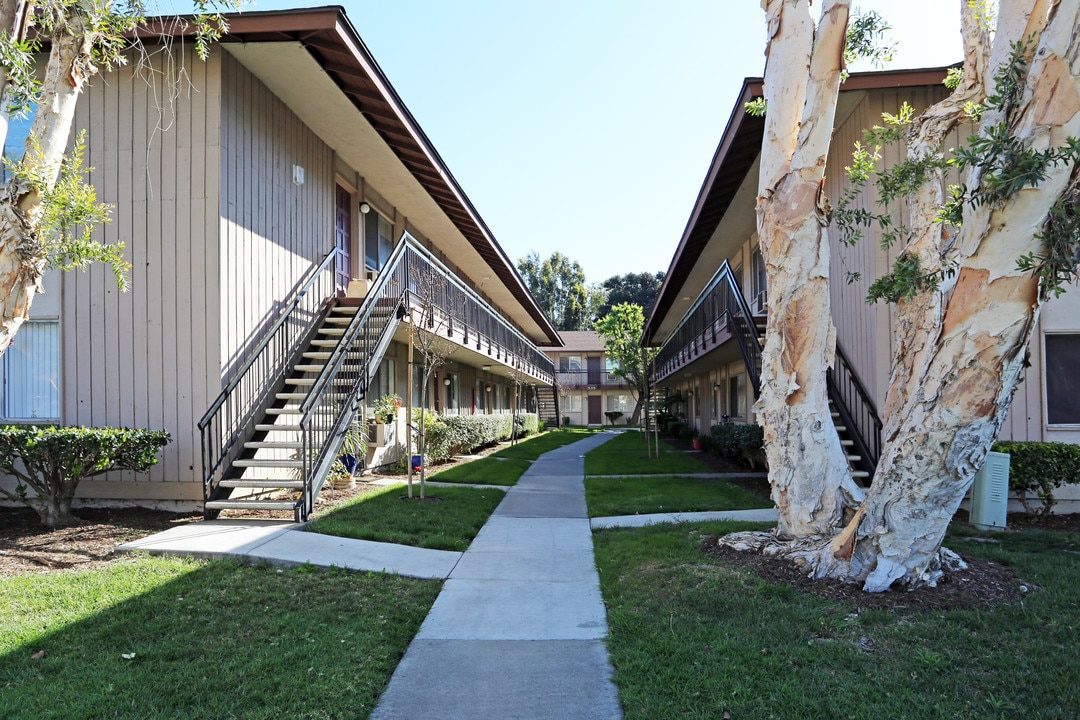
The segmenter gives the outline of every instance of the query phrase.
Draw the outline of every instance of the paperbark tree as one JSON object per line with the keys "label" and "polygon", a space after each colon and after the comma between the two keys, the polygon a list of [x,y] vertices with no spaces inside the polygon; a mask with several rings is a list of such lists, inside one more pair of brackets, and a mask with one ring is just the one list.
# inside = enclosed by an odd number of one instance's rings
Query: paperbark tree
{"label": "paperbark tree", "polygon": [[823,181],[841,76],[849,9],[849,0],[826,0],[817,27],[811,18],[808,0],[768,0],[762,5],[766,10],[769,35],[764,90],[767,109],[760,165],[757,225],[770,295],[765,344],[762,353],[761,392],[755,410],[764,430],[773,499],[779,509],[779,537],[824,536],[843,521],[843,508],[862,501],[862,492],[853,481],[829,410],[825,372],[832,362],[835,342],[829,291],[829,249]]}
{"label": "paperbark tree", "polygon": [[[89,228],[107,218],[107,208],[97,203],[92,187],[82,182],[81,160],[64,175],[63,168],[78,98],[89,80],[100,71],[125,63],[125,52],[135,41],[133,32],[144,20],[142,3],[125,4],[107,0],[0,0],[0,147],[5,141],[10,113],[33,112],[34,118],[22,160],[10,168],[12,179],[0,194],[0,356],[6,349],[28,315],[35,295],[43,291],[41,278],[49,267],[68,269],[99,261],[111,264],[123,290],[127,266],[121,256],[123,244],[107,245],[91,241]],[[224,30],[224,21],[219,14],[206,12],[214,0],[196,0],[196,45],[204,58],[208,43]],[[42,79],[35,73],[35,57],[43,40],[48,42],[48,59]]]}
{"label": "paperbark tree", "polygon": [[[831,358],[833,339],[825,310],[783,290],[810,282],[827,297],[827,271],[809,261],[812,242],[788,242],[812,221],[824,226],[825,212],[807,199],[813,177],[802,178],[801,191],[776,212],[776,190],[791,182],[786,157],[799,157],[814,144],[818,127],[831,131],[831,111],[798,114],[776,91],[786,87],[785,98],[803,84],[801,67],[812,86],[818,45],[804,67],[795,64],[813,33],[808,24],[788,21],[791,3],[769,2],[770,40],[766,85],[769,118],[763,148],[759,227],[766,254],[771,299],[766,361],[769,372],[758,408],[766,422],[771,478],[782,519],[778,536],[745,535],[730,539],[734,546],[763,548],[798,559],[817,577],[836,577],[863,584],[867,591],[884,591],[896,582],[936,584],[953,555],[940,548],[947,526],[999,431],[1012,399],[1042,304],[1076,274],[1080,234],[1080,141],[1080,77],[1075,60],[1079,52],[1080,0],[1004,3],[991,43],[986,18],[978,16],[979,6],[960,0],[966,58],[963,79],[952,95],[914,120],[907,131],[908,169],[918,180],[909,188],[910,231],[893,271],[874,285],[878,296],[898,303],[894,341],[895,363],[885,407],[882,457],[865,499],[843,493],[845,471],[831,466],[832,443],[809,448],[817,422],[824,420],[817,397],[806,399]],[[975,104],[979,132],[956,157],[965,181],[954,202],[945,203],[942,141]],[[810,343],[826,362],[807,361],[803,351]],[[943,207],[959,231],[936,221]],[[837,4],[825,6],[819,33]],[[792,406],[810,406],[810,412],[791,411]]]}

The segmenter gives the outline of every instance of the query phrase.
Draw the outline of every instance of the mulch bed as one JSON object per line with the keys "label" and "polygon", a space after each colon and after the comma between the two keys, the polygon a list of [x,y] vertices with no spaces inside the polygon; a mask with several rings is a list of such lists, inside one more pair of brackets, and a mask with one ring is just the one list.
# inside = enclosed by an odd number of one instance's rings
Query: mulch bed
{"label": "mulch bed", "polygon": [[994,607],[1015,602],[1035,588],[1021,580],[1011,568],[978,558],[962,555],[969,569],[949,574],[936,588],[896,589],[882,593],[869,593],[862,591],[861,586],[836,580],[811,580],[790,561],[751,552],[742,552],[717,544],[717,536],[707,536],[702,543],[703,552],[712,557],[748,570],[767,582],[782,585],[835,602],[853,605],[860,609],[869,608],[883,609],[902,614],[912,614],[943,610]]}

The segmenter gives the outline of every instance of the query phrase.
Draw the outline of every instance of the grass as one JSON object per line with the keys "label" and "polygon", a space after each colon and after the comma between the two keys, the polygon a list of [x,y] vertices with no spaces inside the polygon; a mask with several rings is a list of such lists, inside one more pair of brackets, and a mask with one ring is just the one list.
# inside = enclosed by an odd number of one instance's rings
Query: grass
{"label": "grass", "polygon": [[593,431],[581,429],[550,431],[524,439],[513,445],[506,445],[486,457],[433,473],[430,478],[442,482],[500,485],[513,486],[530,465],[530,463],[542,454],[587,437]]}
{"label": "grass", "polygon": [[[441,583],[383,575],[247,567],[232,563],[143,557],[123,560],[100,570],[0,577],[0,714],[3,718],[153,720],[164,718],[367,718],[438,593]],[[42,659],[30,658],[44,650]]]}
{"label": "grass", "polygon": [[[771,584],[705,555],[699,550],[701,535],[747,528],[730,523],[702,523],[600,531],[593,536],[610,629],[608,644],[627,720],[642,718],[720,718],[726,710],[734,718],[851,718],[989,719],[1025,717],[1052,719],[1080,717],[1080,656],[1074,650],[1080,624],[1080,533],[1013,531],[988,536],[998,543],[969,542],[980,534],[969,528],[957,529],[946,542],[954,548],[1012,566],[1034,590],[1021,603],[992,609],[909,614],[857,609]],[[865,637],[873,651],[859,649]]]}
{"label": "grass", "polygon": [[735,510],[772,507],[772,502],[736,485],[722,479],[667,476],[645,477],[590,477],[585,480],[586,499],[590,517],[599,517],[651,513]]}
{"label": "grass", "polygon": [[635,474],[663,474],[670,475],[704,473],[713,471],[693,454],[675,450],[662,441],[660,445],[660,455],[649,457],[644,432],[628,431],[617,436],[587,453],[585,459],[585,472],[587,476]]}
{"label": "grass", "polygon": [[[405,492],[405,485],[394,485],[383,490],[359,496],[338,506],[308,526],[309,531],[330,535],[445,550],[465,551],[505,494],[500,490],[473,488],[427,487],[428,501],[399,499]],[[414,483],[414,492],[418,497],[419,487]],[[435,496],[441,501],[430,501]]]}

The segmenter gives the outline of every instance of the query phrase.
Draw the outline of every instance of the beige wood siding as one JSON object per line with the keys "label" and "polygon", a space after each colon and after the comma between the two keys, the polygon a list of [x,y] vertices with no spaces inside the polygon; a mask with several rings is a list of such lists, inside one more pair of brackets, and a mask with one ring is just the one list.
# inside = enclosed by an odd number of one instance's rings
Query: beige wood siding
{"label": "beige wood siding", "polygon": [[[223,377],[246,358],[247,353],[261,338],[261,332],[275,321],[285,300],[297,289],[296,285],[313,264],[330,250],[333,240],[334,204],[334,158],[331,149],[315,136],[276,96],[230,55],[223,56],[222,107],[220,288],[222,296],[220,342]],[[304,167],[304,183],[299,185],[293,183],[293,165]]]}
{"label": "beige wood siding", "polygon": [[[831,263],[833,313],[838,340],[881,411],[889,381],[892,337],[890,331],[894,307],[885,303],[868,304],[865,300],[871,283],[889,270],[901,247],[881,250],[880,232],[875,228],[865,230],[863,239],[853,246],[845,244],[835,226],[830,228],[832,252]],[[917,113],[942,97],[947,91],[943,88],[925,88],[877,90],[865,93],[850,114],[838,120],[830,151],[826,181],[826,194],[836,204],[848,184],[844,168],[850,164],[855,141],[867,145],[863,137],[864,129],[883,124],[882,112],[896,114],[904,101],[912,105]],[[900,145],[882,147],[879,168],[892,166],[902,161],[906,154]],[[867,187],[857,197],[854,206],[874,212],[881,212],[882,208],[876,204],[877,195],[872,187]],[[898,204],[895,216],[907,222],[906,205]],[[959,134],[954,134],[946,144],[953,147],[959,140]],[[848,283],[850,273],[858,273],[861,279]]]}
{"label": "beige wood siding", "polygon": [[[162,51],[146,59],[142,72],[129,67],[97,78],[79,103],[74,128],[88,130],[87,163],[96,169],[91,178],[102,201],[115,205],[111,223],[97,233],[100,240],[126,243],[125,257],[132,263],[131,292],[120,294],[110,270],[100,265],[62,275],[62,422],[73,425],[167,429],[174,437],[158,464],[148,474],[112,473],[107,482],[190,482],[198,479],[200,444],[194,425],[218,391],[216,307],[218,201],[216,193],[219,149],[217,133],[220,61],[197,62],[178,45],[173,48],[173,57],[186,59],[186,79],[172,84],[163,79],[176,70]],[[148,493],[160,498],[191,497],[190,488],[156,489]]]}

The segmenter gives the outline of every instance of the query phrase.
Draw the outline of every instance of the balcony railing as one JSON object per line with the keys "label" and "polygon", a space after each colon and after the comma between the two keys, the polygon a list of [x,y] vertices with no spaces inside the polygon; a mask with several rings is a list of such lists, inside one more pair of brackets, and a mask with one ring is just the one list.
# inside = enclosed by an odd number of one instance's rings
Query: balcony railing
{"label": "balcony railing", "polygon": [[564,389],[590,387],[628,387],[629,383],[625,378],[616,376],[612,371],[564,370],[559,370],[556,374],[558,385]]}
{"label": "balcony railing", "polygon": [[760,391],[761,346],[760,335],[749,307],[738,286],[728,263],[724,261],[704,290],[662,347],[656,359],[656,380],[662,380],[707,352],[734,338],[739,345],[755,395]]}

